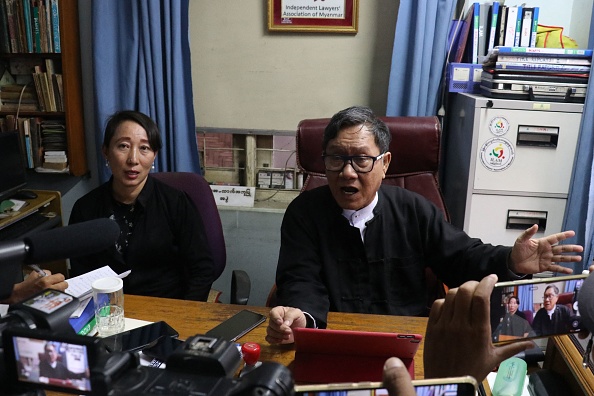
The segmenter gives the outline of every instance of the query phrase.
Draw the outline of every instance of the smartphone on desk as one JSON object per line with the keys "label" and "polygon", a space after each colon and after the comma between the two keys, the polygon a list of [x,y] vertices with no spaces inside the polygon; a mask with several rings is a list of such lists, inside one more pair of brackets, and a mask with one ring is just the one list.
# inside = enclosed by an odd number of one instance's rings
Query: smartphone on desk
{"label": "smartphone on desk", "polygon": [[266,320],[266,316],[249,310],[242,310],[207,332],[205,335],[210,337],[214,337],[233,342],[253,329]]}
{"label": "smartphone on desk", "polygon": [[[362,382],[360,383],[347,383],[307,385],[297,385],[294,387],[295,391],[295,396],[325,396],[330,394],[334,396],[388,396],[388,393],[381,382]],[[455,377],[435,379],[412,380],[417,396],[432,395],[465,396],[475,396],[477,391],[478,385],[475,379],[469,376]]]}
{"label": "smartphone on desk", "polygon": [[496,284],[491,296],[491,319],[492,339],[494,343],[504,343],[528,339],[534,339],[579,332],[583,329],[577,298],[581,287],[588,274],[562,276],[502,282]]}
{"label": "smartphone on desk", "polygon": [[106,337],[102,339],[108,351],[112,352],[127,351],[139,351],[152,345],[163,337],[172,338],[177,338],[179,333],[164,321],[159,321],[142,326],[120,333]]}

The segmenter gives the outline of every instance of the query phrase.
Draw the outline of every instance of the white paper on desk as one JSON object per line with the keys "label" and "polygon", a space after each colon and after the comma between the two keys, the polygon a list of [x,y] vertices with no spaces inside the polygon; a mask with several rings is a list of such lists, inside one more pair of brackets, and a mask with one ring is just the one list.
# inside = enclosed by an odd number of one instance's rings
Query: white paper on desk
{"label": "white paper on desk", "polygon": [[75,277],[67,279],[68,287],[65,292],[74,296],[75,297],[80,298],[92,292],[92,283],[96,280],[107,277],[114,277],[125,278],[132,271],[126,271],[119,275],[114,272],[108,265]]}
{"label": "white paper on desk", "polygon": [[22,208],[28,204],[28,202],[26,201],[14,199],[10,199],[10,201],[15,205],[11,207],[11,211],[13,211],[17,212]]}

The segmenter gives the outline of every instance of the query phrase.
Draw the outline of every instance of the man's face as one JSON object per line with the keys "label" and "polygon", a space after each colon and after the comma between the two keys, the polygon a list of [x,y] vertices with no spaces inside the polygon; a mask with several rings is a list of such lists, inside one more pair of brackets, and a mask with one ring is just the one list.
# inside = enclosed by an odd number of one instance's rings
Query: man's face
{"label": "man's face", "polygon": [[515,314],[518,308],[518,304],[516,299],[514,298],[510,298],[507,305],[508,311],[511,314]]}
{"label": "man's face", "polygon": [[47,356],[50,362],[54,362],[57,360],[58,356],[56,351],[54,347],[52,346],[47,346],[45,350]]}
{"label": "man's face", "polygon": [[546,310],[550,310],[554,309],[555,306],[558,299],[558,296],[553,288],[548,288],[550,289],[546,289],[543,297],[544,299],[544,307]]}
{"label": "man's face", "polygon": [[[390,152],[386,152],[383,158],[375,162],[371,173],[357,173],[348,161],[341,171],[326,171],[329,186],[333,196],[340,207],[344,209],[358,210],[370,204],[373,200],[381,184],[389,165],[391,158]],[[345,128],[339,131],[336,137],[328,142],[326,149],[326,155],[363,155],[375,157],[382,154],[375,141],[373,133],[368,130],[367,126],[358,125]]]}

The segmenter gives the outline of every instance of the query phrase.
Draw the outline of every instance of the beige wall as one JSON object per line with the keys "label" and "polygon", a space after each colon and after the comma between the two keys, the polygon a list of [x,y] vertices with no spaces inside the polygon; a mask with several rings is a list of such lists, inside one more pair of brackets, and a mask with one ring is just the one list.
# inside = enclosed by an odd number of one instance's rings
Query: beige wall
{"label": "beige wall", "polygon": [[369,106],[380,115],[385,114],[390,63],[399,1],[389,0],[359,0],[359,30],[357,34],[305,33],[267,32],[267,0],[191,0],[189,12],[194,102],[197,126],[232,128],[294,130],[299,120],[306,118],[330,116],[340,109],[357,104]]}

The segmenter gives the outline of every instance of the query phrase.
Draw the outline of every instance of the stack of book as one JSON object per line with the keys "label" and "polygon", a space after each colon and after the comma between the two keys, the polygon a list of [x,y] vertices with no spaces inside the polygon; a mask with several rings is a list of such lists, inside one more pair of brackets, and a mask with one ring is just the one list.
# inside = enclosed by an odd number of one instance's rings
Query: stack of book
{"label": "stack of book", "polygon": [[63,88],[62,75],[55,72],[54,63],[52,59],[45,59],[45,65],[36,65],[32,76],[39,101],[40,110],[49,112],[64,111],[63,98]]}
{"label": "stack of book", "polygon": [[39,111],[39,104],[36,92],[33,86],[18,84],[8,84],[0,87],[0,111],[17,113],[15,112],[19,111],[23,112],[28,111]]}
{"label": "stack of book", "polygon": [[42,168],[57,171],[65,171],[68,167],[68,163],[66,143],[66,130],[64,122],[57,120],[43,120],[40,125],[41,133],[41,140],[44,151],[44,158]]}
{"label": "stack of book", "polygon": [[481,78],[481,91],[485,96],[502,98],[573,102],[584,103],[591,65],[593,50],[587,49],[505,47],[495,47],[485,62]]}

